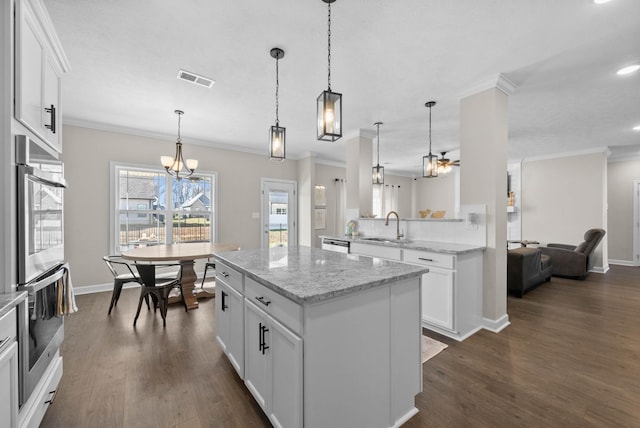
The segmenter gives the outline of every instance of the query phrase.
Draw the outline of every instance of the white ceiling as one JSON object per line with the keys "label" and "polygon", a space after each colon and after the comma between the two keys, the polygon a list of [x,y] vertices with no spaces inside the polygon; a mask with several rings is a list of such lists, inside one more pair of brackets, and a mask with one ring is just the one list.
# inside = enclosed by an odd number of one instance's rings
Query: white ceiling
{"label": "white ceiling", "polygon": [[[631,129],[640,124],[640,71],[624,77],[615,73],[621,66],[640,62],[640,0],[617,0],[598,6],[590,0],[337,0],[332,6],[332,90],[343,93],[343,120],[345,137],[334,143],[315,140],[316,97],[327,87],[327,6],[322,0],[237,0],[233,1],[117,0],[44,0],[73,69],[63,79],[64,123],[150,135],[175,140],[177,129],[176,109],[183,109],[182,134],[187,156],[189,144],[206,144],[266,154],[268,128],[275,122],[275,60],[268,54],[272,47],[281,47],[286,53],[280,64],[280,123],[287,128],[287,155],[293,159],[315,154],[321,160],[344,162],[346,138],[363,130],[375,133],[374,121],[385,122],[380,128],[380,157],[387,170],[420,176],[421,159],[428,151],[428,109],[423,106],[427,100],[438,101],[432,112],[433,152],[459,149],[459,99],[474,87],[501,73],[518,86],[509,99],[509,159],[538,157],[561,152],[585,152],[608,146],[625,157],[640,153],[640,132]],[[180,68],[217,80],[211,90],[176,79]],[[158,147],[158,156],[167,150],[166,144]]]}

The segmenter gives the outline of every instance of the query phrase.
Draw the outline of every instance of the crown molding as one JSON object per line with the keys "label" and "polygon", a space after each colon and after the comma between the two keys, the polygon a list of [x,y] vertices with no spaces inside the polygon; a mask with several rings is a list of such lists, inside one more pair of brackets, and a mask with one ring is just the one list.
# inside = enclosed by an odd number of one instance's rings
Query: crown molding
{"label": "crown molding", "polygon": [[459,96],[460,99],[470,96],[489,89],[496,88],[500,90],[508,96],[512,94],[517,89],[517,85],[502,73],[495,75],[464,90]]}
{"label": "crown molding", "polygon": [[611,155],[611,150],[607,147],[598,147],[594,148],[563,152],[556,153],[545,155],[535,156],[522,158],[520,162],[524,163],[545,160],[557,159],[561,158],[582,156],[594,154],[604,154],[607,158]]}

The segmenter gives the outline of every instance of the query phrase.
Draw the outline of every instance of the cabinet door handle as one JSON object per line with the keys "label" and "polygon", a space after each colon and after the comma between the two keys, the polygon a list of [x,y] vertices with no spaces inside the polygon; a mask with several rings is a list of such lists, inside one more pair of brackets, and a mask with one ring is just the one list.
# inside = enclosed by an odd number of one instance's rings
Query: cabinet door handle
{"label": "cabinet door handle", "polygon": [[271,303],[271,301],[264,298],[266,297],[263,296],[255,297],[255,299],[259,301],[261,303],[266,306],[269,306]]}
{"label": "cabinet door handle", "polygon": [[45,108],[45,111],[50,114],[50,124],[48,125],[45,124],[45,127],[55,134],[56,132],[56,110],[55,105],[51,104],[50,108]]}
{"label": "cabinet door handle", "polygon": [[418,257],[419,260],[430,262],[434,262],[434,260],[429,258]]}
{"label": "cabinet door handle", "polygon": [[221,272],[221,276],[223,276],[225,278],[229,277],[229,274],[225,272]]}
{"label": "cabinet door handle", "polygon": [[54,401],[56,397],[57,393],[57,389],[53,391],[51,391],[49,392],[50,396],[50,399],[46,401],[45,400],[45,404],[53,404]]}
{"label": "cabinet door handle", "polygon": [[259,337],[260,344],[259,345],[259,349],[262,353],[264,355],[266,350],[270,348],[269,347],[266,343],[265,336],[266,334],[269,330],[266,326],[261,323],[259,323],[259,328],[260,332]]}
{"label": "cabinet door handle", "polygon": [[228,307],[226,304],[226,299],[227,293],[224,292],[226,291],[222,291],[221,294],[221,307],[222,311],[224,311],[229,308]]}

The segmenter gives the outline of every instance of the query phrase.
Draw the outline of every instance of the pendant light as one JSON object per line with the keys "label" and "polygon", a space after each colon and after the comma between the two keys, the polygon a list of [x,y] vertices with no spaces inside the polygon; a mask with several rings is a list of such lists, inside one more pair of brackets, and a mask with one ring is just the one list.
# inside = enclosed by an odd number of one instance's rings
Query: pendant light
{"label": "pendant light", "polygon": [[372,184],[384,184],[384,167],[381,167],[379,163],[379,150],[380,146],[379,141],[379,127],[384,123],[380,122],[373,123],[377,128],[377,165],[372,168]]}
{"label": "pendant light", "polygon": [[342,137],[342,94],[332,92],[331,87],[331,4],[337,0],[321,0],[328,4],[328,89],[322,92],[317,99],[317,139],[325,141],[335,141]]}
{"label": "pendant light", "polygon": [[276,88],[275,92],[276,110],[275,108],[276,116],[275,125],[270,127],[269,157],[271,160],[284,161],[285,157],[286,128],[279,126],[279,69],[278,65],[280,59],[284,57],[284,51],[279,48],[272,48],[270,51],[270,56],[276,60]]}
{"label": "pendant light", "polygon": [[180,130],[181,116],[185,113],[179,109],[174,111],[178,116],[178,135],[176,143],[176,150],[175,155],[173,158],[169,156],[161,156],[161,162],[167,173],[178,180],[192,175],[195,171],[198,165],[198,160],[192,159],[188,159],[184,161],[182,150],[182,144],[180,134]]}
{"label": "pendant light", "polygon": [[428,178],[433,178],[438,176],[438,156],[432,154],[431,147],[431,108],[437,103],[434,101],[429,101],[424,105],[429,108],[429,153],[427,156],[423,156],[423,177]]}

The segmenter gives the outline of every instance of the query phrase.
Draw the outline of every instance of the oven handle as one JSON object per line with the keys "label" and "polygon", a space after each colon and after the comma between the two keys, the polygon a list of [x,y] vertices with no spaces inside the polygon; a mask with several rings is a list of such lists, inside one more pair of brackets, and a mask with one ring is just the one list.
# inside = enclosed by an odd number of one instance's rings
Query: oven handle
{"label": "oven handle", "polygon": [[65,270],[63,266],[60,266],[55,273],[40,280],[36,282],[27,284],[19,288],[23,291],[27,291],[31,294],[36,292],[57,281],[63,277]]}
{"label": "oven handle", "polygon": [[24,170],[24,174],[28,176],[33,180],[40,183],[51,186],[56,187],[63,188],[67,188],[68,184],[66,180],[58,174],[34,168],[28,165],[18,165]]}

